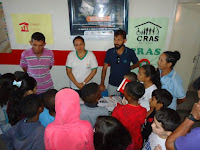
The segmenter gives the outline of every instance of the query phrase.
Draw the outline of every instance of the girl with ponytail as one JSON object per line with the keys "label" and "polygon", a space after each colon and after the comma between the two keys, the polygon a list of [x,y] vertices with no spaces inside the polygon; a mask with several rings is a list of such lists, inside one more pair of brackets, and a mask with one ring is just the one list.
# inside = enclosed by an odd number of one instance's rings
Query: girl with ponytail
{"label": "girl with ponytail", "polygon": [[145,108],[146,108],[148,112],[150,109],[150,107],[149,102],[152,96],[152,92],[156,89],[158,88],[159,90],[161,87],[160,76],[159,72],[154,66],[150,65],[144,65],[139,69],[137,77],[140,82],[143,82],[145,89],[145,93],[139,100],[140,105]]}
{"label": "girl with ponytail", "polygon": [[160,70],[160,75],[162,87],[162,89],[166,89],[167,90],[172,94],[173,98],[172,102],[169,107],[175,110],[176,110],[178,104],[183,103],[181,102],[185,101],[186,94],[183,88],[182,81],[181,77],[173,70],[173,68],[178,60],[179,60],[181,56],[179,52],[177,51],[171,52],[173,51],[164,51],[160,56],[158,62],[158,67]]}
{"label": "girl with ponytail", "polygon": [[9,99],[7,112],[8,116],[9,123],[13,126],[14,125],[24,117],[21,114],[19,106],[20,102],[23,98],[24,97],[30,94],[35,94],[37,89],[37,84],[36,80],[32,77],[25,77],[18,81],[14,80],[13,82],[12,91],[11,91]]}

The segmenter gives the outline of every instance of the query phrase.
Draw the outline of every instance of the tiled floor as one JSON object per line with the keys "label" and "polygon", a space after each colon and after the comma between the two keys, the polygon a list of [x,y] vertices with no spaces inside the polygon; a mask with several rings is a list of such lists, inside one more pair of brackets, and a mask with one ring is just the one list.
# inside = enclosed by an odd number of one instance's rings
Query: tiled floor
{"label": "tiled floor", "polygon": [[[182,121],[186,118],[184,117],[187,117],[190,113],[194,103],[198,102],[199,99],[197,95],[197,92],[187,92],[186,99],[187,100],[183,103],[178,105],[177,110],[177,111],[181,117]],[[196,127],[200,127],[200,121],[196,122],[193,126],[193,128]]]}

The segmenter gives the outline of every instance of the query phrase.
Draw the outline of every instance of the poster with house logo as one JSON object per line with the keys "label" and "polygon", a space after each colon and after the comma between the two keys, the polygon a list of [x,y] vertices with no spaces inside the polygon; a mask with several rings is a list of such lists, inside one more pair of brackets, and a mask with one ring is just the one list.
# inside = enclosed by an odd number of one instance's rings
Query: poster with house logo
{"label": "poster with house logo", "polygon": [[0,4],[0,53],[9,53],[11,52],[11,48],[9,40],[8,35],[6,24],[4,14],[2,3],[1,1]]}
{"label": "poster with house logo", "polygon": [[35,32],[39,32],[43,33],[46,39],[46,43],[49,44],[53,44],[53,38],[52,27],[51,16],[47,14],[11,14],[14,30],[16,41],[17,44],[29,44],[29,42],[31,39],[31,35]]}
{"label": "poster with house logo", "polygon": [[157,67],[157,62],[161,53],[167,49],[165,49],[166,43],[166,34],[167,36],[169,18],[132,18],[134,19],[129,19],[129,27],[128,29],[129,31],[127,43],[126,45],[135,51],[136,54],[139,60],[141,60],[141,64],[140,65],[148,64],[149,63]]}

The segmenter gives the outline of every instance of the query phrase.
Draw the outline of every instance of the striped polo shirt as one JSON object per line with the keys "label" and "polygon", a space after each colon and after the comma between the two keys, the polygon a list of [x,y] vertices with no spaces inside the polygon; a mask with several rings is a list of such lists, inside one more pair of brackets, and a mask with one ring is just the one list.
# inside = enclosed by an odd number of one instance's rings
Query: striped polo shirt
{"label": "striped polo shirt", "polygon": [[39,57],[35,54],[32,48],[24,51],[23,51],[21,55],[20,66],[23,67],[27,68],[27,73],[34,78],[37,82],[37,94],[43,93],[44,92],[48,90],[53,88],[53,82],[51,78],[50,71],[50,67],[53,66],[54,62],[54,56],[53,51],[50,50],[45,48],[41,56]]}

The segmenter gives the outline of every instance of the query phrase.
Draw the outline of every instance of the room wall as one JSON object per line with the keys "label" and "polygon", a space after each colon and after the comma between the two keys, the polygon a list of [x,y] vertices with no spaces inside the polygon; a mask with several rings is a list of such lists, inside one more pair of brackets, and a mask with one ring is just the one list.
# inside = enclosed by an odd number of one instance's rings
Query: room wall
{"label": "room wall", "polygon": [[[51,45],[47,43],[46,47],[56,51],[60,50],[61,51],[69,51],[74,49],[70,35],[69,21],[67,0],[61,0],[57,1],[53,0],[36,0],[32,1],[28,0],[1,0],[3,3],[4,11],[10,40],[13,51],[28,49],[31,46],[27,44],[16,44],[16,40],[15,38],[13,26],[10,14],[14,13],[33,14],[51,14],[54,43],[55,44]],[[143,0],[129,0],[129,18],[152,17],[168,17],[169,19],[168,31],[166,41],[166,49],[167,51],[169,46],[176,10],[177,0],[147,0],[149,1]],[[100,83],[100,80],[102,65],[104,58],[105,51],[109,48],[113,47],[113,40],[86,40],[86,49],[94,51],[98,51],[102,52],[103,56],[98,58],[99,63],[99,67],[97,73],[94,78],[94,82]],[[54,83],[56,89],[59,89],[63,87],[69,86],[69,80],[66,74],[64,63],[56,65],[52,68],[51,72]],[[0,73],[14,72],[21,69],[17,63],[15,64],[4,63],[0,61]],[[4,60],[9,58],[9,54],[5,55],[0,55],[0,57],[4,57]],[[105,84],[108,80],[108,75],[107,75]],[[108,68],[107,74],[109,74],[109,70]]]}

